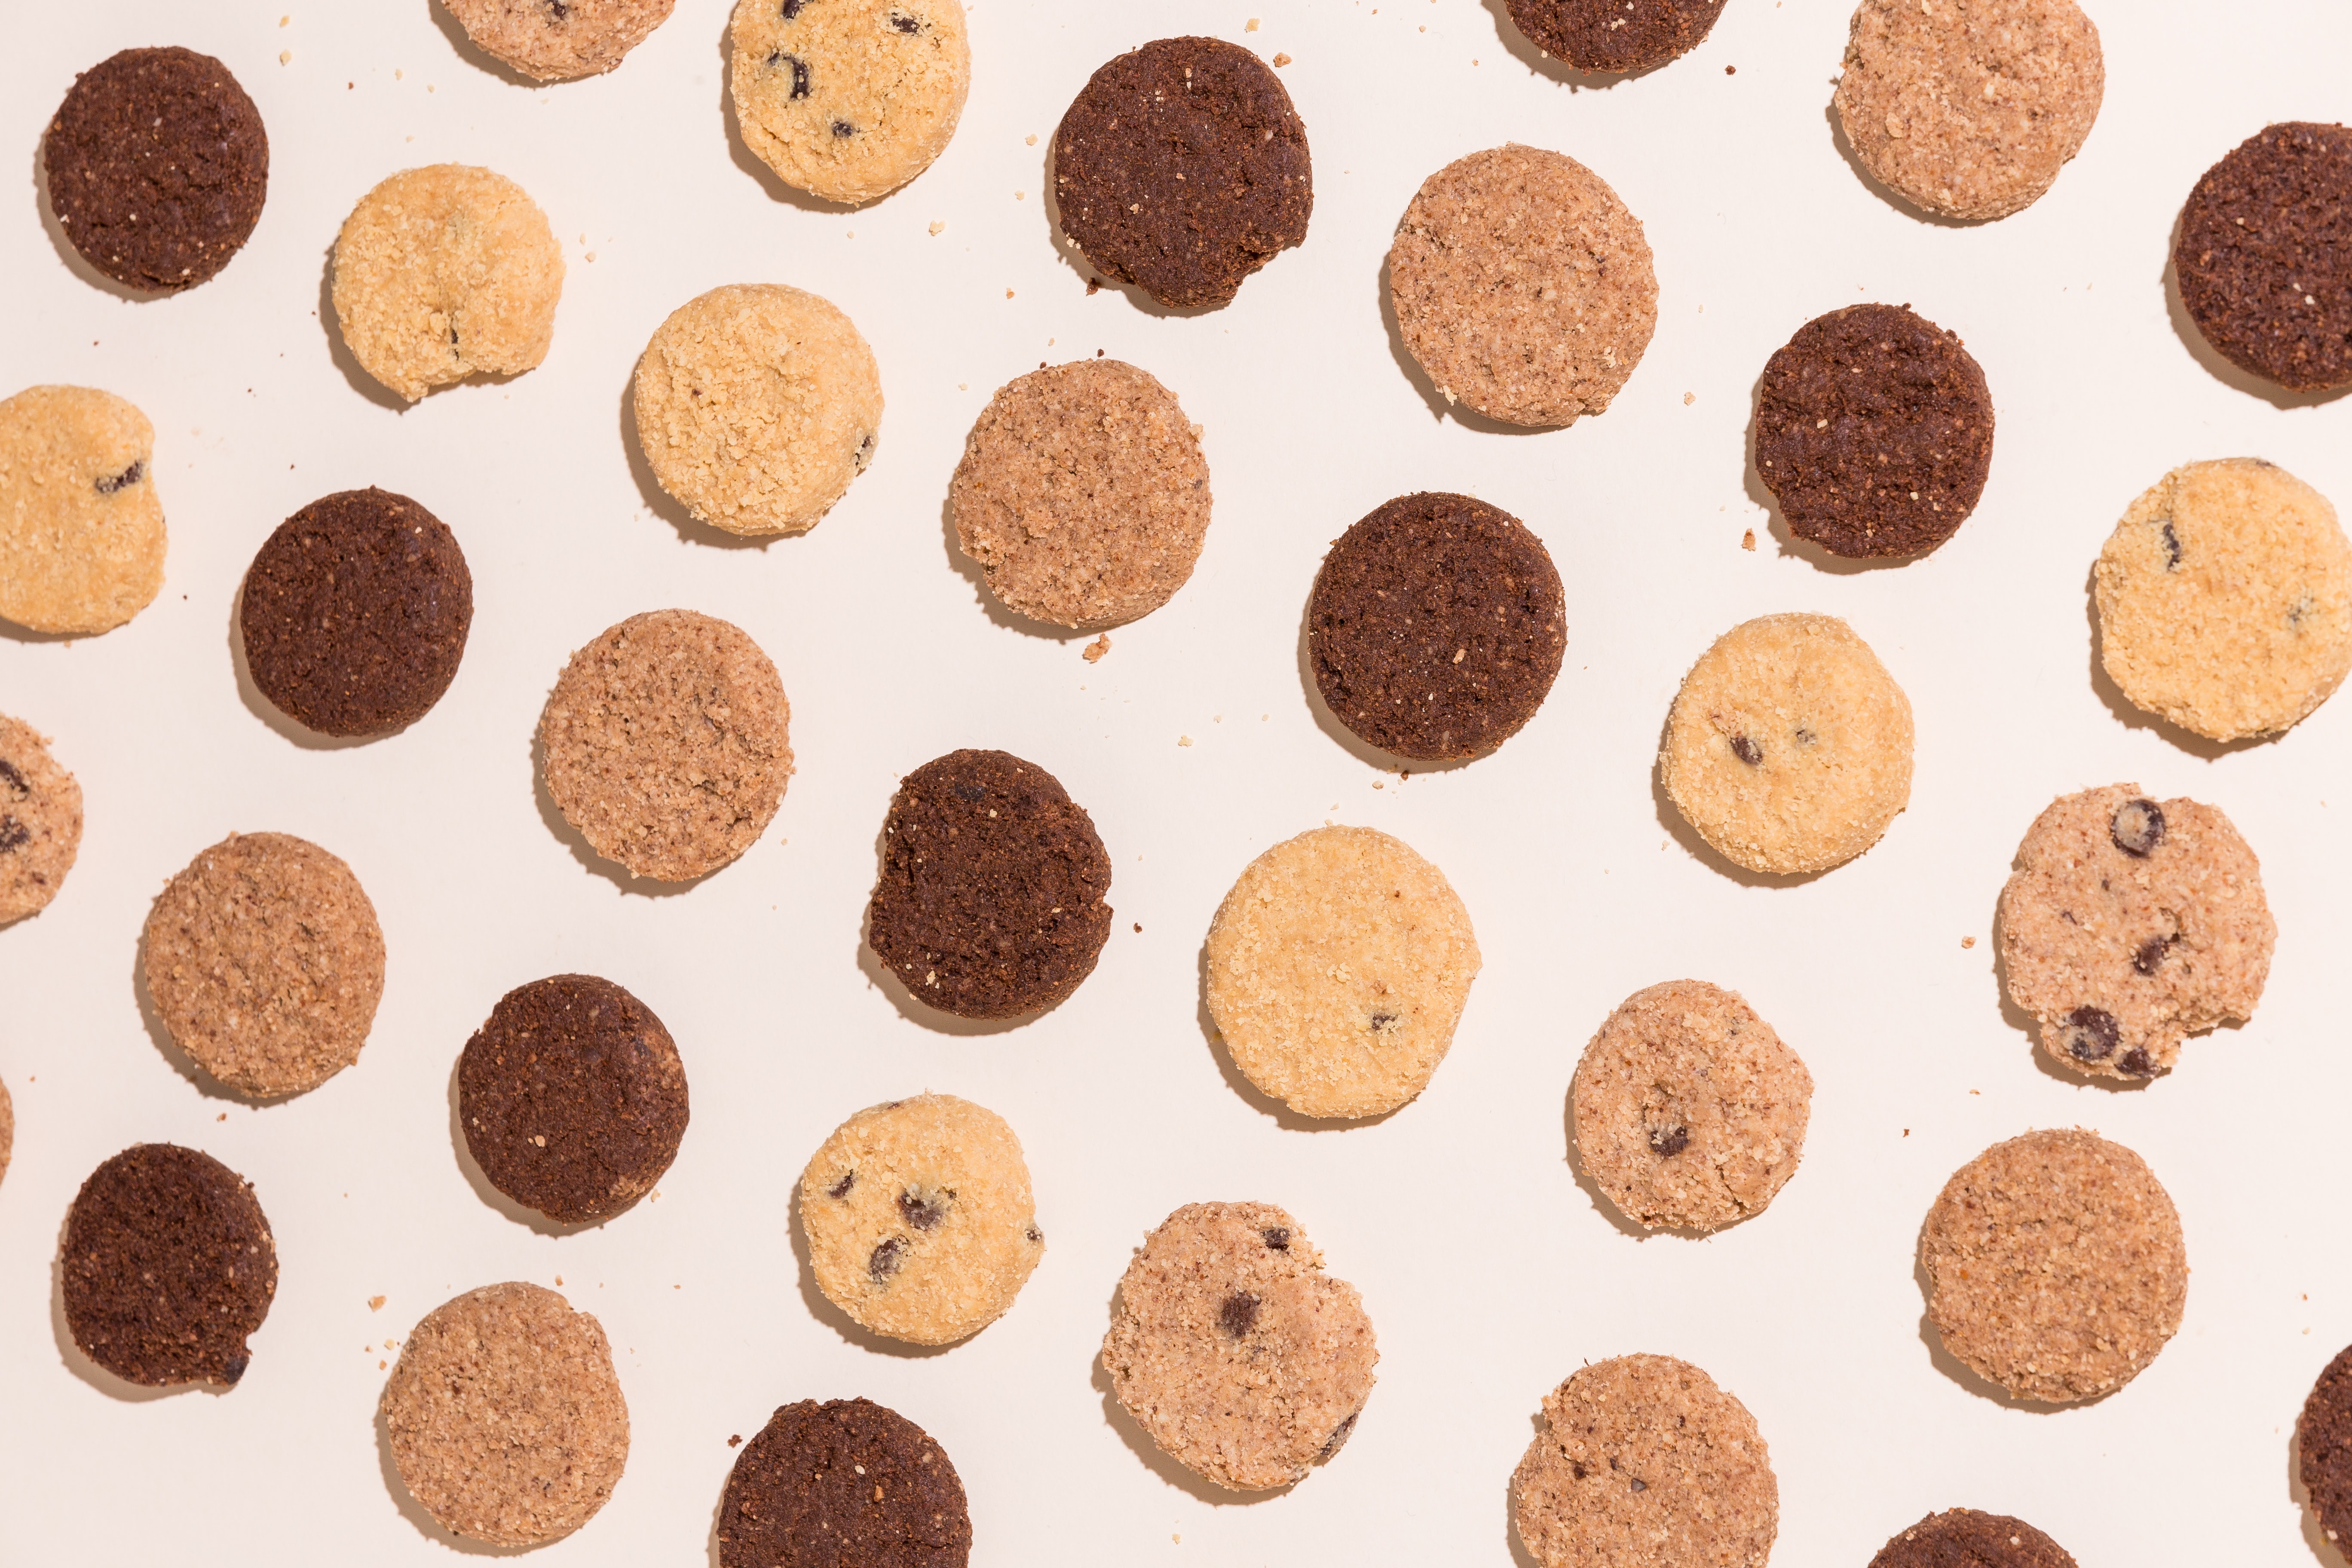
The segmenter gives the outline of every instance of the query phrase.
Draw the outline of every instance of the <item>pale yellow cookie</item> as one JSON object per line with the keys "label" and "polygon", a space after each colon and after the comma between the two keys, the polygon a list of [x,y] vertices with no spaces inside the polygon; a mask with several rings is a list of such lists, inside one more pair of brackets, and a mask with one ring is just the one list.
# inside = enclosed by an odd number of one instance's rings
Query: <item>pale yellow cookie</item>
{"label": "pale yellow cookie", "polygon": [[75,386],[40,384],[0,402],[0,616],[36,632],[94,635],[124,624],[153,600],[162,582],[166,543],[164,519],[152,472],[152,427],[141,410],[111,393]]}
{"label": "pale yellow cookie", "polygon": [[788,184],[824,199],[855,204],[875,199],[914,179],[941,153],[953,135],[968,91],[971,65],[965,18],[960,0],[739,0],[731,20],[731,85],[737,120],[747,145]]}

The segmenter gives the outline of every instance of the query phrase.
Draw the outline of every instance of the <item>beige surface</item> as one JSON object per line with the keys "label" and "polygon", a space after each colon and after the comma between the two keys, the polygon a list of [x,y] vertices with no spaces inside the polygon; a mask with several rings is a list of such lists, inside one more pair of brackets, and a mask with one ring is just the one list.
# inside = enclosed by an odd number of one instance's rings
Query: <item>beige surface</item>
{"label": "beige surface", "polygon": [[78,386],[44,385],[28,388],[0,403],[0,617],[38,633],[94,634],[128,622],[153,599],[162,583],[166,546],[165,524],[152,470],[153,428],[140,409],[110,393]]}
{"label": "beige surface", "polygon": [[736,116],[746,144],[788,184],[827,200],[855,204],[873,200],[914,179],[938,157],[953,136],[970,86],[971,61],[965,18],[960,0],[828,0],[787,10],[772,0],[739,0],[731,22],[731,87]]}
{"label": "beige surface", "polygon": [[541,81],[572,79],[609,71],[669,16],[676,0],[440,0],[478,48],[521,73]]}
{"label": "beige surface", "polygon": [[0,713],[0,927],[40,911],[56,897],[78,857],[83,825],[83,799],[79,781],[50,756],[46,739],[22,721]]}

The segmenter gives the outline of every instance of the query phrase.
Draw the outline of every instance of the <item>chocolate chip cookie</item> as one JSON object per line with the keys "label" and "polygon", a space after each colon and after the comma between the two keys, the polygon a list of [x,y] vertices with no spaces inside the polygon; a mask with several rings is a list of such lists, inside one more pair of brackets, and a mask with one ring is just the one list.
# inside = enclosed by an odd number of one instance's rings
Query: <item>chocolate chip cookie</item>
{"label": "chocolate chip cookie", "polygon": [[1511,20],[1542,51],[1584,71],[1612,74],[1645,71],[1672,61],[1703,42],[1723,9],[1725,0],[1507,0]]}
{"label": "chocolate chip cookie", "polygon": [[166,544],[164,519],[153,478],[153,428],[142,411],[120,397],[91,387],[34,386],[0,402],[0,616],[34,631],[51,634],[100,634],[128,622],[153,599],[163,580]]}
{"label": "chocolate chip cookie", "polygon": [[2043,1532],[2018,1519],[1966,1509],[1954,1509],[1929,1515],[1891,1539],[1870,1562],[1869,1568],[2078,1568],[2075,1559]]}
{"label": "chocolate chip cookie", "polygon": [[781,1407],[740,1452],[727,1482],[715,1527],[720,1568],[966,1568],[973,1539],[965,1489],[946,1453],[924,1430],[894,1411],[863,1399],[801,1402]]}
{"label": "chocolate chip cookie", "polygon": [[441,0],[442,5],[465,30],[476,47],[512,68],[539,81],[570,80],[610,71],[670,15],[676,0]]}
{"label": "chocolate chip cookie", "polygon": [[2211,167],[2194,186],[2181,215],[2173,258],[2183,304],[2203,337],[2221,355],[2246,371],[2295,392],[2319,392],[2352,385],[2352,128],[2332,123],[2284,121],[2261,130]]}
{"label": "chocolate chip cookie", "polygon": [[745,144],[788,184],[827,200],[856,204],[876,199],[916,178],[945,150],[955,131],[969,89],[971,59],[965,16],[958,0],[738,0],[730,21],[732,100]]}
{"label": "chocolate chip cookie", "polygon": [[0,927],[41,911],[56,897],[77,858],[83,824],[82,795],[77,779],[51,758],[45,738],[17,719],[0,713]]}

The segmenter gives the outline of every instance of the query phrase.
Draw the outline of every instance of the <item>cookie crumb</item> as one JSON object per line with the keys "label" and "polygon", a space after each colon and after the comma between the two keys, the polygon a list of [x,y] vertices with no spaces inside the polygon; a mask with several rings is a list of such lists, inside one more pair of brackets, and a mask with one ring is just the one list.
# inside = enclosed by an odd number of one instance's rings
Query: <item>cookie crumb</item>
{"label": "cookie crumb", "polygon": [[367,1305],[372,1311],[380,1310],[385,1304],[387,1298],[383,1293],[369,1298]]}
{"label": "cookie crumb", "polygon": [[1972,949],[1975,944],[1975,937],[1970,935],[1962,937],[1960,944],[1963,949]]}
{"label": "cookie crumb", "polygon": [[731,1435],[727,1440],[727,1446],[732,1448],[740,1447],[742,1441],[740,1435]]}
{"label": "cookie crumb", "polygon": [[1082,656],[1088,664],[1098,662],[1111,648],[1110,639],[1105,635],[1100,635],[1082,650]]}
{"label": "cookie crumb", "polygon": [[1025,144],[1032,146],[1035,145],[1037,142],[1037,136],[1033,133],[1025,137]]}
{"label": "cookie crumb", "polygon": [[929,233],[933,236],[942,233],[946,226],[944,220],[934,220],[929,226]]}
{"label": "cookie crumb", "polygon": [[1272,58],[1271,64],[1276,68],[1286,67],[1292,62],[1292,58],[1286,53],[1278,52]]}
{"label": "cookie crumb", "polygon": [[1727,65],[1725,68],[1726,76],[1736,75],[1736,66]]}
{"label": "cookie crumb", "polygon": [[216,1121],[225,1122],[226,1119],[226,1111],[216,1115]]}
{"label": "cookie crumb", "polygon": [[1245,24],[1245,32],[1255,32],[1260,29],[1261,20],[1255,17],[1248,18]]}
{"label": "cookie crumb", "polygon": [[1133,922],[1133,931],[1139,935],[1143,930],[1140,922]]}
{"label": "cookie crumb", "polygon": [[1744,531],[1741,544],[1743,550],[1753,552],[1756,548],[1756,542],[1755,534],[1752,529]]}
{"label": "cookie crumb", "polygon": [[282,66],[290,63],[292,57],[290,50],[282,50],[278,58],[279,62]]}
{"label": "cookie crumb", "polygon": [[1686,392],[1683,400],[1685,406],[1695,404],[1696,395],[1692,392]]}
{"label": "cookie crumb", "polygon": [[1191,747],[1194,743],[1192,738],[1188,735],[1180,735],[1177,744],[1181,747]]}

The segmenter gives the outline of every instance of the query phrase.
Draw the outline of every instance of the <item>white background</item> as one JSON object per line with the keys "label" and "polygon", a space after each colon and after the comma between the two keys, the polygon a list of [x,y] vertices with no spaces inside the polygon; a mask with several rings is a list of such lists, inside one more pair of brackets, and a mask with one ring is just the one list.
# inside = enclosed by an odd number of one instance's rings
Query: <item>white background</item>
{"label": "white background", "polygon": [[[2038,206],[1990,226],[1929,223],[1872,190],[1845,158],[1827,108],[1847,24],[1843,0],[1734,0],[1701,49],[1613,87],[1539,62],[1489,0],[978,0],[971,100],[949,152],[914,184],[856,214],[792,197],[734,140],[724,92],[724,0],[689,0],[611,77],[541,89],[498,74],[427,0],[20,5],[0,66],[0,142],[22,177],[0,209],[0,391],[52,381],[108,387],[149,413],[172,543],[163,596],[127,628],[79,643],[0,636],[0,707],[47,733],[87,792],[81,861],[47,912],[0,932],[0,1067],[17,1105],[16,1158],[0,1192],[0,1559],[11,1563],[430,1563],[451,1551],[392,1479],[373,1418],[387,1342],[450,1294],[506,1278],[554,1283],[608,1328],[634,1420],[630,1466],[608,1508],[547,1563],[702,1563],[731,1449],[786,1400],[869,1394],[935,1433],[970,1489],[979,1563],[1513,1563],[1507,1483],[1545,1392],[1585,1361],[1640,1349],[1694,1360],[1756,1413],[1780,1482],[1780,1563],[1853,1565],[1927,1510],[1962,1504],[2023,1515],[2095,1565],[2310,1561],[2291,1441],[2311,1378],[2352,1332],[2342,1160],[2352,698],[2272,743],[2219,751],[2152,725],[2095,674],[2086,584],[2095,551],[2132,498],[2179,462],[2254,453],[2352,503],[2352,403],[2267,395],[2209,353],[2170,301],[2169,230],[2198,174],[2271,119],[2352,120],[2341,0],[2098,0],[2109,86],[2087,148]],[[2121,779],[2221,805],[2259,852],[2282,937],[2259,1017],[2190,1043],[2168,1079],[2121,1092],[2043,1069],[1995,983],[1990,919],[2018,838],[2052,795]],[[1198,952],[1215,902],[1252,856],[1328,818],[1392,830],[1443,867],[1472,911],[1486,959],[1452,1054],[1421,1100],[1373,1126],[1311,1129],[1251,1093],[1202,1031]],[[1176,1205],[1217,1197],[1284,1204],[1369,1303],[1382,1352],[1378,1390],[1344,1454],[1288,1493],[1238,1500],[1163,1462],[1111,1403],[1092,1358],[1129,1249]],[[1454,156],[1516,138],[1594,166],[1645,223],[1660,276],[1657,337],[1614,407],[1566,431],[1522,435],[1443,416],[1385,321],[1384,248],[1417,184]],[[2128,1389],[2081,1410],[2013,1407],[1957,1369],[1922,1329],[1916,1230],[1952,1169],[2027,1127],[2084,1123],[2141,1151],[2180,1207],[2194,1273],[2179,1337]],[[946,486],[971,418],[1012,375],[1103,348],[1160,376],[1204,426],[1217,511],[1196,576],[1098,663],[985,603],[942,524]],[[1474,489],[1544,536],[1568,585],[1569,662],[1536,721],[1489,759],[1402,781],[1336,728],[1299,674],[1301,610],[1327,542],[1392,494]],[[1054,124],[1094,66],[1150,37],[1193,30],[1279,51],[1316,155],[1313,231],[1215,313],[1169,316],[1063,259],[1039,188]],[[554,818],[532,775],[535,718],[569,651],[625,615],[676,605],[737,622],[782,670],[801,769],[765,841],[688,891],[635,891]],[[877,979],[859,943],[880,821],[898,774],[962,745],[1005,748],[1051,768],[1092,813],[1115,862],[1116,932],[1095,975],[1058,1011],[1009,1032],[946,1027]],[[1750,879],[1704,854],[1654,788],[1654,751],[1681,673],[1736,621],[1790,608],[1847,616],[1909,691],[1919,733],[1912,807],[1862,860],[1793,886]],[[194,1081],[133,986],[141,924],[163,879],[231,829],[299,833],[349,860],[379,909],[390,952],[385,999],[359,1066],[294,1101],[256,1110]],[[811,536],[750,548],[685,521],[638,460],[624,406],[635,355],[671,308],[722,282],[788,280],[841,304],[875,346],[889,402],[875,465]],[[1857,570],[1790,549],[1746,463],[1752,387],[1769,353],[1811,315],[1864,299],[1906,303],[1967,339],[2000,408],[1984,503],[1949,544],[1912,565]],[[917,1355],[860,1336],[817,1297],[796,1254],[788,1196],[805,1157],[855,1109],[929,1087],[996,1109],[1025,1141],[1050,1250],[1010,1315],[963,1346]],[[1564,1097],[1580,1047],[1624,994],[1682,975],[1740,990],[1808,1061],[1818,1085],[1803,1167],[1766,1216],[1708,1240],[1631,1236],[1568,1163]],[[373,483],[416,497],[455,529],[476,579],[473,641],[448,696],[406,733],[341,747],[292,731],[239,677],[229,619],[244,565],[277,522],[322,492]],[[455,1057],[504,990],[565,969],[604,973],[646,999],[680,1043],[696,1114],[661,1195],[596,1230],[550,1235],[487,1191],[451,1136]],[[271,131],[270,195],[253,240],[216,279],[178,299],[128,300],[65,251],[36,188],[40,132],[74,74],[121,47],[173,42],[223,58]],[[495,166],[544,206],[570,267],[551,356],[535,373],[394,406],[317,319],[340,220],[383,174],[441,160]],[[96,1372],[63,1334],[53,1280],[63,1214],[97,1163],[148,1139],[203,1147],[252,1179],[278,1237],[281,1283],[240,1388],[154,1397]]]}

